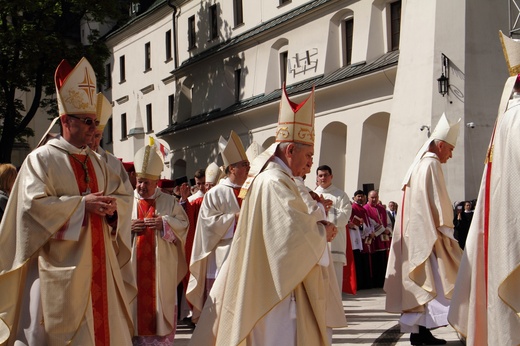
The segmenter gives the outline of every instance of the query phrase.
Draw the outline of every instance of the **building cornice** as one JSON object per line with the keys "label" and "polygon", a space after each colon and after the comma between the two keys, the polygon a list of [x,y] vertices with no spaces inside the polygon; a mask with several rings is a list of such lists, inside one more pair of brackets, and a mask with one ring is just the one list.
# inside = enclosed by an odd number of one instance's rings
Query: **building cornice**
{"label": "building cornice", "polygon": [[[392,69],[396,69],[399,57],[399,51],[392,51],[387,53],[370,63],[365,62],[347,66],[339,69],[327,75],[323,75],[288,86],[287,91],[288,95],[294,95],[309,92],[314,86],[316,90],[327,88],[332,85],[342,83],[371,74],[379,73]],[[267,95],[263,94],[252,97],[238,102],[223,110],[217,110],[193,116],[182,122],[173,124],[156,134],[159,137],[172,134],[178,131],[190,129],[190,128],[222,118],[256,108],[279,101],[281,96],[281,89],[277,89]]]}
{"label": "building cornice", "polygon": [[172,9],[168,5],[168,0],[161,0],[152,5],[151,7],[141,14],[131,19],[123,25],[117,28],[105,35],[105,40],[108,46],[112,46],[125,39],[141,32],[152,24],[155,23],[166,15],[173,13]]}
{"label": "building cornice", "polygon": [[196,64],[208,59],[213,58],[219,54],[223,54],[234,49],[239,45],[247,45],[251,43],[256,44],[260,41],[265,41],[271,36],[278,36],[287,26],[292,25],[297,21],[301,21],[302,16],[309,16],[316,12],[325,10],[324,5],[341,4],[342,0],[315,0],[274,18],[255,27],[241,34],[231,38],[204,51],[186,60],[175,70],[171,72],[176,75],[182,75]]}

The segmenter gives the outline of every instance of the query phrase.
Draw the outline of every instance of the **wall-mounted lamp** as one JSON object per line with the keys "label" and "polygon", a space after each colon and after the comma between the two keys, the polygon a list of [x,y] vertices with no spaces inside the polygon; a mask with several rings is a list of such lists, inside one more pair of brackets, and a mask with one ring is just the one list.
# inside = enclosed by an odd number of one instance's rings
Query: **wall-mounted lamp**
{"label": "wall-mounted lamp", "polygon": [[441,76],[437,79],[438,83],[438,91],[443,97],[448,93],[449,85],[449,58],[442,53],[441,54]]}
{"label": "wall-mounted lamp", "polygon": [[426,129],[427,131],[427,135],[429,139],[430,135],[430,127],[426,125],[422,125],[420,128],[420,131],[424,131]]}

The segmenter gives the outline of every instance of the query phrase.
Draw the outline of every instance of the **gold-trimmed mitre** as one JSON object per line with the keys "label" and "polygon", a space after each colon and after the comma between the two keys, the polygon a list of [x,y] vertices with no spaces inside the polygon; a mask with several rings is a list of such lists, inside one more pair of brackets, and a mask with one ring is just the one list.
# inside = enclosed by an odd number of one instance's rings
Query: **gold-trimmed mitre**
{"label": "gold-trimmed mitre", "polygon": [[290,101],[287,95],[285,84],[282,90],[282,95],[279,110],[279,114],[278,125],[276,131],[276,142],[295,142],[310,145],[314,145],[314,130],[315,108],[314,86],[308,98],[299,104]]}
{"label": "gold-trimmed mitre", "polygon": [[253,162],[254,159],[261,153],[265,150],[262,146],[255,141],[253,141],[246,151],[246,154],[248,158],[249,162]]}
{"label": "gold-trimmed mitre", "polygon": [[205,179],[206,183],[211,183],[214,185],[218,184],[219,180],[224,176],[224,172],[216,163],[212,162],[208,166],[205,170]]}
{"label": "gold-trimmed mitre", "polygon": [[502,45],[504,55],[508,68],[510,76],[515,76],[520,74],[520,42],[516,40],[512,39],[505,35],[504,35],[502,31],[499,31],[500,40]]}
{"label": "gold-trimmed mitre", "polygon": [[110,102],[102,93],[98,93],[97,95],[96,110],[96,120],[100,121],[97,127],[98,130],[103,131],[108,121],[112,114],[112,106]]}
{"label": "gold-trimmed mitre", "polygon": [[158,180],[163,169],[163,161],[160,156],[156,151],[154,146],[147,145],[137,151],[134,157],[134,164],[135,170],[137,177],[153,180]]}
{"label": "gold-trimmed mitre", "polygon": [[96,77],[92,67],[86,58],[82,58],[73,69],[65,59],[60,63],[55,72],[55,82],[59,114],[61,116],[65,114],[73,114],[78,115],[85,114],[96,115],[96,104],[97,100],[96,91]]}
{"label": "gold-trimmed mitre", "polygon": [[243,161],[248,161],[246,153],[240,137],[232,129],[228,142],[221,136],[219,140],[219,148],[225,167],[228,167],[229,165]]}

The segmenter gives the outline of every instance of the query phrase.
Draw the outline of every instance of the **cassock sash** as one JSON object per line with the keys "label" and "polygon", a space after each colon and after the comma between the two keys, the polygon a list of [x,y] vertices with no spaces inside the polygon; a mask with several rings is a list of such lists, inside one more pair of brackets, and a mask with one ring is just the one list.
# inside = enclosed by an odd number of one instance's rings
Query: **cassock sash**
{"label": "cassock sash", "polygon": [[[108,321],[108,310],[106,260],[105,246],[101,216],[92,213],[85,216],[84,225],[90,220],[92,248],[92,270],[91,293],[92,306],[93,310],[95,342],[96,345],[110,345],[110,337]],[[93,165],[86,155],[77,155],[69,154],[69,160],[75,175],[79,190],[82,195],[89,194],[88,190],[93,193],[98,191],[97,181]]]}
{"label": "cassock sash", "polygon": [[352,246],[350,235],[350,231],[348,225],[346,227],[346,232],[347,238],[346,243],[346,256],[347,262],[343,269],[343,274],[342,291],[351,294],[356,294],[357,290],[357,280],[355,264],[354,256]]}
{"label": "cassock sash", "polygon": [[[147,228],[136,237],[137,271],[137,286],[138,290],[137,299],[137,307],[138,335],[156,335],[157,326],[156,315],[156,255],[155,257],[156,246],[155,229],[151,228]],[[146,218],[151,218],[155,216],[155,199],[140,199],[138,205],[138,219],[143,220]]]}

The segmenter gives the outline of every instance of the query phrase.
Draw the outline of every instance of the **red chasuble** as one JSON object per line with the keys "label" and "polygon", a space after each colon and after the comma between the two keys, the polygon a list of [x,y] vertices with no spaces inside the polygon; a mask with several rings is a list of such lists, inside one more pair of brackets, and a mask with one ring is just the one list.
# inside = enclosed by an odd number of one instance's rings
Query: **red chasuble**
{"label": "red chasuble", "polygon": [[[156,308],[157,304],[156,299],[156,241],[155,234],[156,230],[152,228],[147,228],[135,238],[136,244],[137,266],[137,286],[138,290],[137,299],[137,309],[138,335],[142,336],[153,335],[157,334]],[[155,216],[155,199],[141,199],[138,204],[138,219],[143,220],[146,218],[151,218]]]}
{"label": "red chasuble", "polygon": [[[103,233],[102,218],[96,214],[89,214],[85,216],[84,224],[90,220],[92,243],[92,269],[91,294],[94,322],[95,345],[110,345],[110,337],[108,321],[108,310],[106,260],[104,237]],[[98,186],[94,168],[91,161],[84,155],[71,155],[68,156],[75,175],[79,190],[82,195],[88,194],[90,189],[91,193],[98,192]]]}

